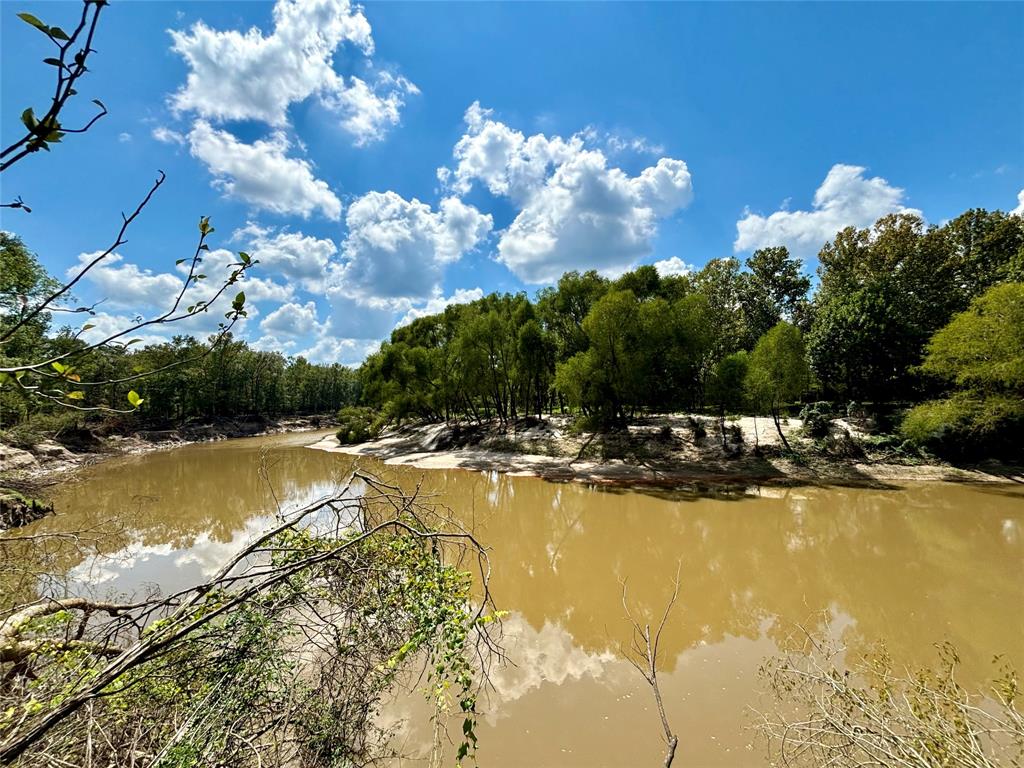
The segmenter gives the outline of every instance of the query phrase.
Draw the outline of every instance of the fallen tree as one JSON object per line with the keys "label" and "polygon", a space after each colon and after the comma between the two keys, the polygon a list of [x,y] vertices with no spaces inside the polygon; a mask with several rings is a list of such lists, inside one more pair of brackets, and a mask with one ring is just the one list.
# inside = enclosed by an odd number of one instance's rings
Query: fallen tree
{"label": "fallen tree", "polygon": [[26,766],[57,765],[281,765],[326,766],[364,763],[386,752],[386,736],[374,721],[380,700],[408,670],[420,668],[432,700],[464,716],[459,759],[475,752],[476,685],[496,649],[486,629],[492,620],[486,553],[470,532],[461,529],[432,501],[357,472],[338,493],[294,512],[279,514],[276,525],[250,543],[203,583],[177,593],[133,601],[100,601],[78,596],[50,596],[8,609],[0,624],[0,764]]}

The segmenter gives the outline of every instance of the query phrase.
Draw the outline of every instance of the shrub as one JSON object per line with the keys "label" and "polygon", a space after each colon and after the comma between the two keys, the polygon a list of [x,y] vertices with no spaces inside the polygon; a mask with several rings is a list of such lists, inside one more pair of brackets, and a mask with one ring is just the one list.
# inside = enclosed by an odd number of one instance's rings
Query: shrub
{"label": "shrub", "polygon": [[380,434],[387,422],[383,414],[377,414],[372,408],[354,406],[350,406],[341,409],[338,413],[339,429],[336,436],[341,444],[352,444],[374,439]]}
{"label": "shrub", "polygon": [[601,431],[602,427],[602,422],[600,418],[596,416],[581,413],[572,420],[567,427],[568,433],[574,436],[579,436],[585,433]]}
{"label": "shrub", "polygon": [[1018,397],[995,395],[977,398],[969,393],[958,393],[948,399],[925,403],[909,410],[900,427],[900,434],[915,447],[928,449],[940,454],[962,457],[986,455],[1021,458],[1019,435],[1024,425],[1024,403]]}
{"label": "shrub", "polygon": [[702,440],[707,436],[707,432],[706,427],[702,420],[690,416],[688,419],[688,425],[692,432],[693,438],[695,442]]}
{"label": "shrub", "polygon": [[802,429],[804,434],[813,438],[824,438],[829,434],[830,424],[834,416],[831,404],[827,402],[816,402],[804,406],[798,414],[803,423]]}
{"label": "shrub", "polygon": [[743,431],[740,425],[734,423],[727,426],[727,434],[732,442],[738,445],[743,444],[744,440]]}
{"label": "shrub", "polygon": [[826,437],[824,441],[824,445],[825,449],[828,454],[839,458],[856,459],[863,458],[865,454],[862,446],[850,435],[849,431],[842,429],[837,434]]}

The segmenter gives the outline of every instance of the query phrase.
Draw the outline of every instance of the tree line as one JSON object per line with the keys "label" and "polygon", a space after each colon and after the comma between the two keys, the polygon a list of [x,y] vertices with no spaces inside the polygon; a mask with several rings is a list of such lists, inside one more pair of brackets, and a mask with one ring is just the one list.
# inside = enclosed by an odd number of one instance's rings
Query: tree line
{"label": "tree line", "polygon": [[[570,272],[531,299],[524,293],[490,295],[401,326],[357,371],[255,349],[228,334],[215,344],[182,334],[152,346],[107,345],[80,357],[65,379],[110,382],[90,392],[90,403],[114,408],[139,388],[141,404],[132,419],[145,423],[178,423],[194,417],[327,413],[358,403],[380,412],[377,424],[407,419],[497,421],[504,425],[549,412],[578,413],[600,428],[619,426],[644,413],[682,410],[718,413],[757,412],[772,416],[784,442],[780,421],[794,404],[814,401],[916,404],[904,424],[905,434],[919,444],[950,448],[1010,445],[1016,427],[1024,423],[1024,335],[1020,293],[1024,275],[1024,218],[975,208],[938,227],[909,214],[886,215],[868,229],[846,228],[820,250],[816,285],[785,247],[764,248],[745,259],[715,258],[693,274],[664,276],[644,265],[613,280],[592,272]],[[19,321],[20,313],[57,285],[17,236],[3,232],[0,278],[0,328]],[[3,364],[40,359],[84,347],[79,333],[66,326],[51,334],[54,313],[44,312],[24,323],[3,346]],[[6,428],[65,409],[12,387],[0,387],[0,423]]]}
{"label": "tree line", "polygon": [[[736,258],[713,259],[693,274],[661,276],[653,266],[642,266],[613,280],[590,272],[569,272],[531,301],[526,294],[493,294],[400,327],[359,369],[363,401],[394,421],[411,418],[510,422],[556,410],[577,412],[604,427],[623,424],[642,413],[676,410],[757,411],[779,417],[798,401],[928,404],[927,428],[916,413],[916,438],[951,443],[958,429],[984,439],[1024,421],[1024,321],[1020,318],[1024,272],[1024,218],[974,208],[940,226],[928,225],[918,216],[892,213],[866,229],[845,228],[820,250],[816,285],[785,247],[759,249],[742,263]],[[951,355],[940,350],[954,332],[941,330],[951,323],[970,327],[956,336],[959,345],[986,346],[992,333],[1007,340],[993,380],[964,379]],[[983,329],[961,313],[985,314]]]}
{"label": "tree line", "polygon": [[[74,368],[62,372],[74,382],[107,382],[90,390],[89,407],[121,409],[130,391],[139,390],[139,409],[129,417],[137,424],[179,424],[191,418],[226,417],[257,414],[270,416],[331,413],[358,400],[359,384],[355,372],[347,366],[314,364],[301,357],[286,357],[278,352],[256,350],[229,334],[214,343],[187,335],[176,335],[168,341],[139,348],[132,344],[104,346],[74,358]],[[0,332],[18,322],[23,310],[58,285],[16,235],[0,232]],[[57,356],[87,346],[76,331],[66,325],[51,333],[55,313],[44,312],[24,323],[0,349],[0,364],[5,366]],[[12,428],[31,418],[68,417],[67,405],[39,399],[18,386],[0,387],[0,427]]]}

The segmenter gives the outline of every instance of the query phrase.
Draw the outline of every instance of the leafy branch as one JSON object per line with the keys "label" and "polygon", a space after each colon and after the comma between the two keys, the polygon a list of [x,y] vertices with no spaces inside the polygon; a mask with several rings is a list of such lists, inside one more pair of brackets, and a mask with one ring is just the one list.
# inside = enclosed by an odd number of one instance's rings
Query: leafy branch
{"label": "leafy branch", "polygon": [[99,99],[92,100],[99,110],[86,124],[78,128],[66,128],[59,120],[60,114],[70,99],[77,94],[76,83],[88,71],[87,62],[90,54],[94,53],[93,42],[101,11],[108,4],[106,0],[83,0],[82,14],[77,25],[69,35],[60,26],[49,26],[31,13],[18,13],[19,18],[45,35],[57,47],[57,56],[44,58],[43,62],[56,70],[54,91],[49,108],[41,117],[37,117],[32,106],[22,112],[21,120],[27,130],[17,141],[0,151],[0,173],[25,157],[40,150],[50,151],[50,145],[58,143],[69,133],[84,133],[109,112]]}
{"label": "leafy branch", "polygon": [[[56,753],[84,764],[107,764],[126,743],[149,765],[163,764],[179,745],[202,745],[200,764],[249,766],[329,763],[368,764],[373,745],[365,738],[375,707],[420,652],[439,652],[432,662],[438,688],[462,690],[461,708],[471,717],[478,657],[480,674],[498,650],[491,634],[495,617],[488,590],[489,567],[485,548],[444,511],[422,498],[355,471],[344,486],[329,497],[298,510],[278,513],[276,524],[243,547],[206,581],[175,593],[144,600],[100,601],[75,596],[44,597],[0,615],[0,657],[11,706],[0,716],[0,764]],[[461,568],[469,560],[484,592],[475,610],[470,604],[470,574]]]}
{"label": "leafy branch", "polygon": [[[85,399],[85,391],[77,387],[97,387],[129,382],[151,375],[158,371],[147,371],[120,378],[110,378],[97,381],[82,381],[73,362],[91,352],[104,348],[126,349],[142,340],[138,338],[123,339],[151,327],[175,323],[206,312],[219,298],[242,278],[246,270],[259,263],[244,252],[238,252],[239,261],[230,263],[231,272],[210,298],[196,301],[183,308],[188,292],[208,277],[200,271],[204,254],[210,250],[206,239],[215,231],[208,217],[201,217],[199,224],[199,239],[191,259],[178,259],[177,266],[188,262],[189,269],[180,289],[169,308],[161,314],[145,319],[139,316],[134,322],[91,343],[37,361],[0,367],[0,386],[12,381],[24,391],[36,397],[54,402],[74,410],[91,411],[99,410],[126,413],[137,409],[144,400],[133,390],[127,394],[131,409],[117,409],[106,406],[90,406],[78,404]],[[60,310],[59,304],[84,277],[127,242],[127,232],[165,181],[166,175],[161,171],[144,197],[130,214],[122,214],[122,223],[112,243],[81,268],[76,275],[33,306],[24,308],[19,319],[0,334],[0,346],[11,340],[17,332],[44,312]],[[227,336],[236,322],[247,316],[244,291],[240,291],[234,296],[230,309],[219,324],[211,349]],[[73,337],[77,339],[94,325],[87,324]],[[94,314],[95,305],[74,310]],[[189,361],[178,361],[158,370],[162,370]]]}

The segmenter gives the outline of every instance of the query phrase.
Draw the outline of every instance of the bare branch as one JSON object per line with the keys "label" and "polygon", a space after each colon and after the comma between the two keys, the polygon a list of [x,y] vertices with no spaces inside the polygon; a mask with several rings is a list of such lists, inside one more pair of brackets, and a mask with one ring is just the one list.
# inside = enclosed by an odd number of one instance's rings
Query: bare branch
{"label": "bare branch", "polygon": [[650,623],[642,624],[634,617],[627,600],[627,585],[625,580],[622,581],[622,604],[633,631],[631,648],[619,648],[622,655],[642,676],[652,689],[661,722],[664,737],[667,745],[663,766],[668,768],[672,765],[678,745],[678,738],[669,724],[658,680],[657,664],[661,636],[679,594],[681,566],[681,562],[677,567],[673,585],[673,592],[665,608],[656,630],[652,633]]}

